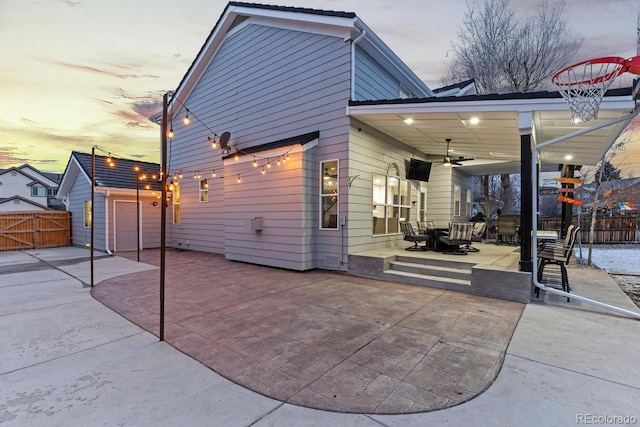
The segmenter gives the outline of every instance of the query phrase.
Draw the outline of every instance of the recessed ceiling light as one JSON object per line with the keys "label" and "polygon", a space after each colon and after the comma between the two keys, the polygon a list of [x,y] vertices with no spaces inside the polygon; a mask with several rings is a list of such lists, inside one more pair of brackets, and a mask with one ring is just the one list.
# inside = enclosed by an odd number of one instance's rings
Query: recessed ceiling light
{"label": "recessed ceiling light", "polygon": [[412,118],[408,118],[404,120],[405,123],[409,125],[411,125],[413,123],[413,119]]}
{"label": "recessed ceiling light", "polygon": [[477,117],[473,117],[469,120],[470,124],[475,125],[479,123],[480,119]]}

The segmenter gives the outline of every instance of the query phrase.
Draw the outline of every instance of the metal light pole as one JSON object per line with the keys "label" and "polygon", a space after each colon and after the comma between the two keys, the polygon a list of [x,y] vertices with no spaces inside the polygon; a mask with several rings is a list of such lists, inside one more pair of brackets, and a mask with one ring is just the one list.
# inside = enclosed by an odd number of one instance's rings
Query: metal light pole
{"label": "metal light pole", "polygon": [[95,176],[95,145],[92,148],[92,156],[91,179],[91,227],[90,250],[90,283],[91,287],[94,287],[94,210]]}
{"label": "metal light pole", "polygon": [[167,180],[167,115],[168,93],[163,94],[163,105],[161,129],[161,167],[160,178],[162,186],[161,195],[161,221],[160,274],[160,313],[159,340],[164,342],[164,315],[165,293],[165,270],[166,248],[166,221],[167,199],[167,188],[166,184]]}
{"label": "metal light pole", "polygon": [[139,188],[140,174],[138,166],[136,167],[136,199],[137,221],[137,249],[137,262],[140,262],[140,209]]}

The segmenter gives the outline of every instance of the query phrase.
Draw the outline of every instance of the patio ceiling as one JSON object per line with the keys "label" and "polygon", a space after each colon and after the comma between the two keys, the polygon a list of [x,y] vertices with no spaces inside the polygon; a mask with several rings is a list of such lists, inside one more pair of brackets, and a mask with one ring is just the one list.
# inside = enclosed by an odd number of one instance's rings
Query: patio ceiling
{"label": "patio ceiling", "polygon": [[[555,93],[543,92],[544,96],[535,97],[536,94],[517,94],[498,99],[499,95],[438,99],[377,102],[352,102],[348,109],[351,117],[412,147],[430,157],[435,163],[440,162],[446,153],[446,139],[451,138],[449,156],[475,158],[461,163],[465,172],[472,175],[515,173],[520,172],[520,134],[532,133],[534,142],[541,143],[632,114],[636,106],[629,89],[627,95],[605,97],[602,102],[598,118],[585,123],[572,124],[570,112],[565,101]],[[586,133],[547,147],[541,151],[540,161],[543,166],[554,168],[559,164],[593,165],[597,163],[630,121],[630,116],[628,120]],[[573,156],[568,161],[565,156]]]}

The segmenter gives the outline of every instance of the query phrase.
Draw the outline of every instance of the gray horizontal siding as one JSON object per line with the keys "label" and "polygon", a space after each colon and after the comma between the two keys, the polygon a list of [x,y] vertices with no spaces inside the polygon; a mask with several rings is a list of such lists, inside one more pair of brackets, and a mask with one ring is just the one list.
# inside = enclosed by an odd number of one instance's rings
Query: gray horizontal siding
{"label": "gray horizontal siding", "polygon": [[[325,239],[317,239],[318,229],[318,166],[315,157],[344,159],[345,169],[348,146],[348,119],[344,113],[350,93],[350,45],[339,38],[254,25],[248,25],[229,35],[186,101],[188,108],[199,120],[186,127],[180,121],[185,111],[177,115],[173,123],[176,136],[170,144],[170,172],[199,170],[203,177],[214,169],[222,179],[209,179],[209,203],[198,202],[198,182],[185,174],[181,182],[181,225],[169,225],[168,245],[221,253],[232,259],[296,269],[315,268],[324,264],[325,253],[334,253],[339,243],[335,232]],[[241,184],[236,183],[236,174],[250,170],[253,156],[246,156],[236,165],[231,159],[224,166],[219,149],[211,150],[206,137],[230,131],[232,152],[314,131],[320,131],[319,145],[303,161],[301,152],[294,162],[287,162],[287,168],[276,172],[275,158],[271,158],[272,167],[264,178],[258,170],[243,174]],[[264,216],[269,228],[258,234],[246,230],[253,216]],[[255,156],[261,164],[265,162],[259,152]]]}
{"label": "gray horizontal siding", "polygon": [[400,90],[400,82],[385,70],[372,58],[366,53],[359,48],[356,48],[356,61],[355,66],[356,70],[355,93],[355,100],[370,100],[393,99],[399,98]]}
{"label": "gray horizontal siding", "polygon": [[[91,184],[79,173],[71,186],[68,197],[69,206],[67,210],[71,211],[72,215],[71,223],[72,231],[72,242],[74,246],[87,246],[91,241],[91,228],[84,227],[84,201],[91,201]],[[106,250],[105,241],[105,212],[104,197],[99,193],[94,194],[94,249],[102,251]]]}
{"label": "gray horizontal siding", "polygon": [[[353,253],[402,243],[402,234],[379,236],[372,236],[372,182],[374,173],[386,175],[391,162],[398,166],[400,179],[406,177],[405,161],[415,156],[413,148],[404,145],[388,136],[370,128],[354,120],[355,127],[351,127],[351,156],[349,164],[349,176],[359,176],[354,180],[349,193],[349,253]],[[452,209],[451,170],[434,163],[431,172],[429,181],[426,185],[427,193],[427,218],[442,226],[447,225],[451,218]],[[415,226],[418,216],[418,207],[420,183],[410,181],[410,200],[416,202],[410,209],[410,220]],[[466,175],[462,174],[463,183]]]}

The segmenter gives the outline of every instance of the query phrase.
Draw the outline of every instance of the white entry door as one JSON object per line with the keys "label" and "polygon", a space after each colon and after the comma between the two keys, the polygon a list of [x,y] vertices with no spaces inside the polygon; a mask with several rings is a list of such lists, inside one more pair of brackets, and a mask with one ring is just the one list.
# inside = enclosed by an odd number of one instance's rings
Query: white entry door
{"label": "white entry door", "polygon": [[120,201],[115,201],[115,216],[114,220],[115,234],[115,251],[137,250],[137,217],[136,202]]}

